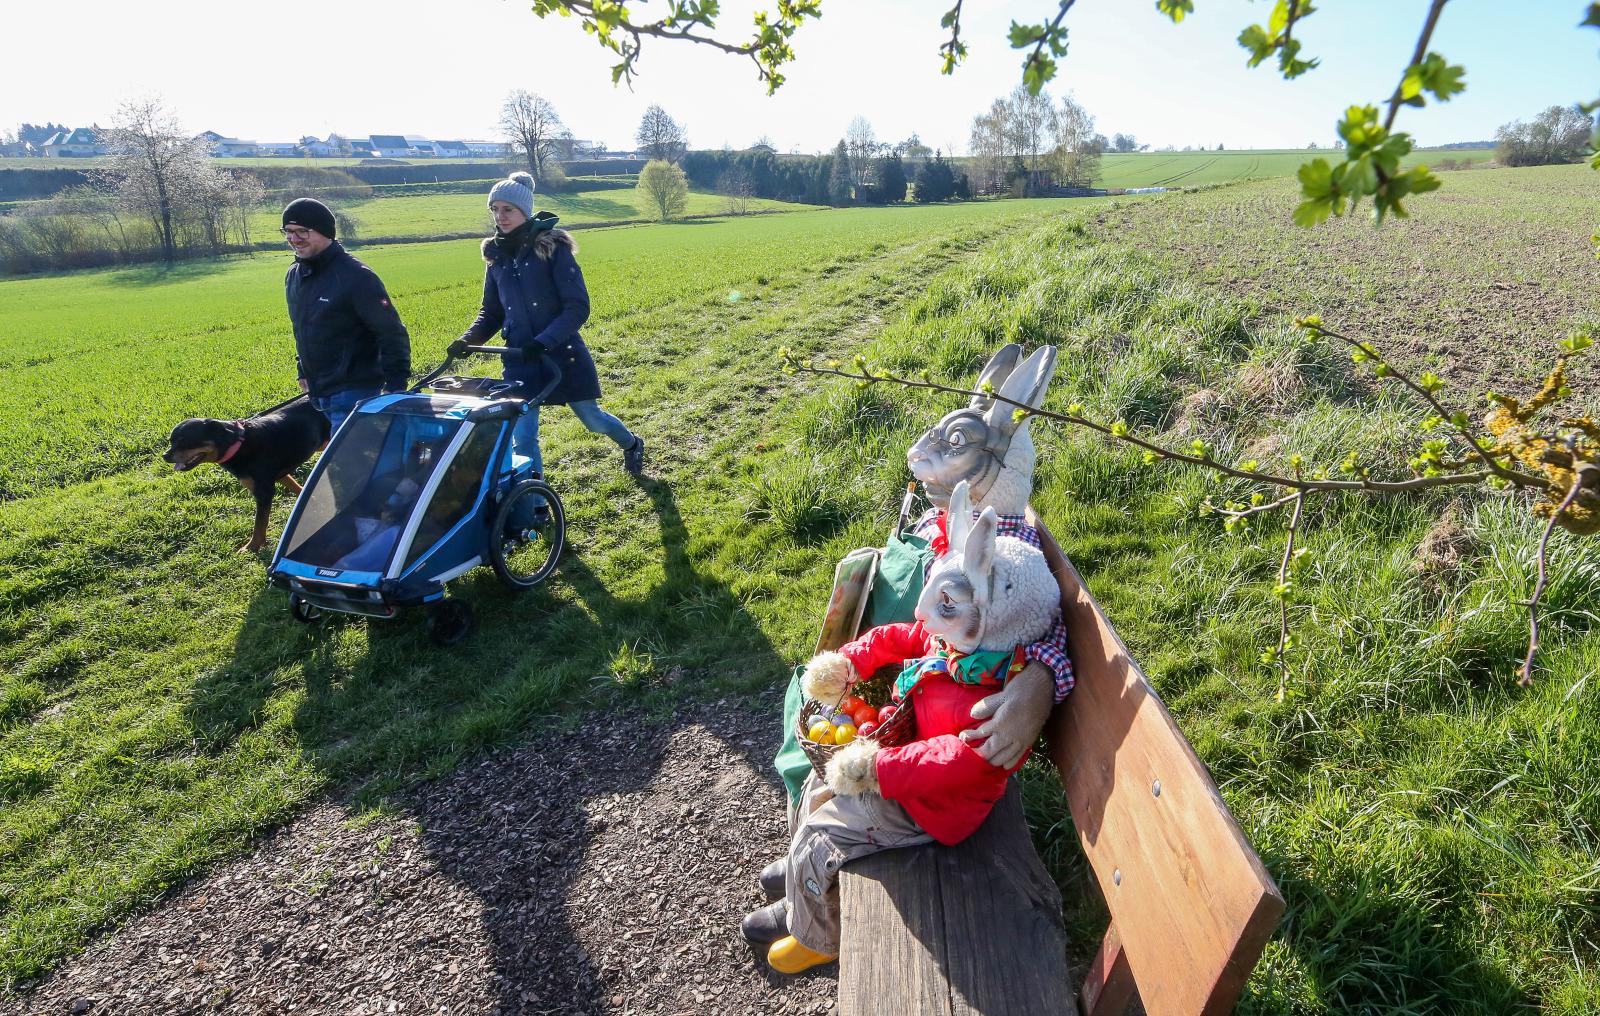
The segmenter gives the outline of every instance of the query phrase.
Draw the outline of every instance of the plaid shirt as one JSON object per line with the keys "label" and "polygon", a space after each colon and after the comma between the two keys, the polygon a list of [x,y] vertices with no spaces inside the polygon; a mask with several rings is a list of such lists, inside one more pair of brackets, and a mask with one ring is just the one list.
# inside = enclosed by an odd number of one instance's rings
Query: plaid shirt
{"label": "plaid shirt", "polygon": [[[1043,663],[1054,672],[1056,702],[1061,702],[1069,695],[1075,685],[1075,676],[1068,649],[1066,628],[1059,611],[1050,629],[1042,639],[1025,647],[1025,659]],[[944,510],[933,508],[924,513],[913,526],[912,533],[927,542],[939,558],[949,551],[944,522]],[[1027,523],[1024,515],[998,515],[997,535],[1014,537],[1042,551],[1038,530]],[[974,521],[982,512],[974,511]]]}

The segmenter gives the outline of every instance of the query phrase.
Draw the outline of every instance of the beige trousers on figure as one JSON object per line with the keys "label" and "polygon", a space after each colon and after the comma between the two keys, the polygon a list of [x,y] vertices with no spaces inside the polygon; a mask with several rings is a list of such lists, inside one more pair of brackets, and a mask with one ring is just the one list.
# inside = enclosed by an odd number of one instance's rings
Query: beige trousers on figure
{"label": "beige trousers on figure", "polygon": [[874,794],[837,796],[813,773],[808,777],[797,811],[791,813],[792,839],[788,856],[786,890],[789,932],[805,947],[827,955],[838,955],[840,942],[838,872],[847,862],[886,850],[932,843],[933,839],[915,823],[901,805]]}

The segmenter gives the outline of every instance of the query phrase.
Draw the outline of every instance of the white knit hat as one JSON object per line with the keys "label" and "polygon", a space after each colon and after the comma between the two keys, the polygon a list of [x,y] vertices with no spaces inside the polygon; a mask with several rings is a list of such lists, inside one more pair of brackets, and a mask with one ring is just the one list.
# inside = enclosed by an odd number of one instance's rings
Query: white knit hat
{"label": "white knit hat", "polygon": [[530,219],[533,215],[535,180],[529,173],[523,172],[511,173],[509,178],[497,182],[491,190],[488,200],[490,205],[497,201],[504,201],[517,207]]}

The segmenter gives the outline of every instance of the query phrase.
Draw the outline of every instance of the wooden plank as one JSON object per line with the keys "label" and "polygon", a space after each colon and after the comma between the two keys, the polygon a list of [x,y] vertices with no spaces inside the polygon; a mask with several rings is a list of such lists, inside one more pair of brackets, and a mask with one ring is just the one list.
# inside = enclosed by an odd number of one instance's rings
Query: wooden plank
{"label": "wooden plank", "polygon": [[956,847],[931,846],[884,852],[849,865],[841,875],[842,930],[839,1004],[841,1016],[876,1016],[893,1011],[935,1016],[1042,1016],[1075,1012],[1058,891],[1033,848],[1015,782],[979,831]]}
{"label": "wooden plank", "polygon": [[1136,987],[1114,920],[1107,929],[1101,945],[1088,970],[1080,996],[1081,1016],[1123,1016],[1136,996]]}
{"label": "wooden plank", "polygon": [[1042,532],[1046,555],[1061,584],[1065,617],[1077,678],[1077,688],[1046,725],[1051,755],[1057,765],[1079,835],[1111,913],[1143,1005],[1150,1016],[1195,1016],[1230,1012],[1284,909],[1282,897],[1219,795],[1206,770],[1076,572],[1047,532]]}

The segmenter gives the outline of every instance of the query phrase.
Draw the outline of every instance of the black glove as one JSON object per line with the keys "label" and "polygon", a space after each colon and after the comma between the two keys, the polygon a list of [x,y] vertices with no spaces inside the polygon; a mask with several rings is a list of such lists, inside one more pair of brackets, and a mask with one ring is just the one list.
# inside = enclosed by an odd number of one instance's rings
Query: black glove
{"label": "black glove", "polygon": [[453,359],[463,357],[467,355],[469,351],[469,344],[465,338],[458,338],[450,343],[447,349],[447,356]]}

